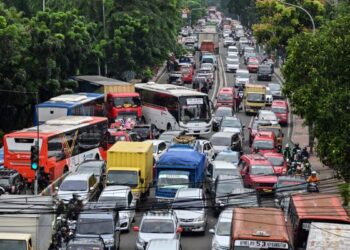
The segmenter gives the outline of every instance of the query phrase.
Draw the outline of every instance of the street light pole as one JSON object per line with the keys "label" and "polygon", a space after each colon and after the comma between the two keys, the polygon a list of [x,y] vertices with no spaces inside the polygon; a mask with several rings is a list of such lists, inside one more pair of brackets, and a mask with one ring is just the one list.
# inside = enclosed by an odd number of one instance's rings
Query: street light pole
{"label": "street light pole", "polygon": [[311,21],[312,22],[313,34],[314,35],[316,30],[315,27],[314,19],[313,18],[309,12],[304,8],[298,5],[291,4],[281,0],[277,0],[280,2],[286,5],[291,6],[297,8],[301,10],[305,13],[307,14]]}

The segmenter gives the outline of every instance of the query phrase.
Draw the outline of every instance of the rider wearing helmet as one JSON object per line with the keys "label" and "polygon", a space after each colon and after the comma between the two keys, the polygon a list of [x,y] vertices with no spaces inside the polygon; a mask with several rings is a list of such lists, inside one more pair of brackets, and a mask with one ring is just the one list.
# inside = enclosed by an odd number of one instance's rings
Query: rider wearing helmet
{"label": "rider wearing helmet", "polygon": [[308,177],[307,182],[310,183],[319,183],[320,181],[320,180],[317,176],[317,175],[316,171],[312,171],[310,176]]}
{"label": "rider wearing helmet", "polygon": [[283,152],[283,155],[285,159],[287,159],[291,160],[292,157],[290,147],[289,149],[289,145],[288,142],[285,146],[285,148]]}
{"label": "rider wearing helmet", "polygon": [[309,154],[307,150],[307,147],[304,147],[301,152],[301,155],[303,159],[306,158],[308,159],[309,158]]}

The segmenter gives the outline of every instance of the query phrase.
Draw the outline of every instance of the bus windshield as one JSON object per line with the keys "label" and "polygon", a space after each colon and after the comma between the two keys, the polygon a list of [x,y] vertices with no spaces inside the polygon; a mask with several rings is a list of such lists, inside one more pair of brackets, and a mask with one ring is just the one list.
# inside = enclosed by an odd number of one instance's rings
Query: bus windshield
{"label": "bus windshield", "polygon": [[181,109],[180,110],[180,115],[181,121],[185,122],[198,121],[206,121],[206,122],[210,121],[211,117],[209,102],[207,97],[199,96],[197,97],[181,97],[180,100]]}

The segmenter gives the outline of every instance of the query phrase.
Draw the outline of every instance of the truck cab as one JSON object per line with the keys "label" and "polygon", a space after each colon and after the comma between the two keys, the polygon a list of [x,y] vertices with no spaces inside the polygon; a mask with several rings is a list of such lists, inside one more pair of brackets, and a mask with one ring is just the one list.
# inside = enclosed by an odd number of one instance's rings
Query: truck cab
{"label": "truck cab", "polygon": [[26,250],[33,250],[32,240],[30,234],[18,233],[0,233],[0,249],[7,249]]}
{"label": "truck cab", "polygon": [[244,109],[247,115],[248,114],[253,113],[257,113],[261,108],[265,107],[266,103],[265,104],[266,92],[266,87],[261,85],[259,85],[247,84],[245,89],[244,92]]}
{"label": "truck cab", "polygon": [[107,112],[107,117],[108,117],[110,121],[115,121],[115,119],[123,119],[123,117],[129,117],[135,120],[137,119],[141,119],[142,115],[142,112],[141,99],[139,94],[134,92],[130,92],[132,93],[108,93],[107,96],[107,106],[106,104]]}

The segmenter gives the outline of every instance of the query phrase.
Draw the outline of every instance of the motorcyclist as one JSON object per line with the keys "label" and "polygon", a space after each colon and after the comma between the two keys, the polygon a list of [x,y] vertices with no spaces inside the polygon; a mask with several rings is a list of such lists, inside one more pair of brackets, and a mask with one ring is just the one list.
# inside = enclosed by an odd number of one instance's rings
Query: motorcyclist
{"label": "motorcyclist", "polygon": [[283,153],[284,158],[287,159],[291,160],[292,157],[290,147],[289,149],[289,145],[288,142],[285,146]]}
{"label": "motorcyclist", "polygon": [[312,171],[310,176],[307,178],[307,182],[310,183],[314,183],[318,184],[320,181],[320,180],[317,176],[317,175],[316,171]]}
{"label": "motorcyclist", "polygon": [[73,220],[77,220],[79,214],[81,210],[83,205],[81,200],[79,200],[78,196],[79,195],[74,193],[68,204],[68,209],[67,218]]}
{"label": "motorcyclist", "polygon": [[297,155],[298,150],[302,150],[301,149],[299,145],[299,143],[295,143],[293,149],[292,148],[293,157],[293,159],[296,153]]}
{"label": "motorcyclist", "polygon": [[311,165],[308,160],[308,158],[304,157],[303,160],[302,165],[303,171],[305,176],[310,176],[311,174]]}
{"label": "motorcyclist", "polygon": [[303,159],[306,158],[308,159],[310,155],[309,154],[307,150],[307,147],[304,147],[301,152],[301,155]]}

